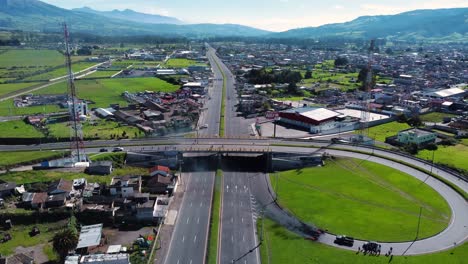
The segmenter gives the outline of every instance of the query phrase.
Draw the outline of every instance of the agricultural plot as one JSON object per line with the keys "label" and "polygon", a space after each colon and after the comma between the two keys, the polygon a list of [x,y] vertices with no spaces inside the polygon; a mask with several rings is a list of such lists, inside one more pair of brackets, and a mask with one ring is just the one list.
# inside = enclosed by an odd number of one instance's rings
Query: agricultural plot
{"label": "agricultural plot", "polygon": [[0,84],[0,96],[19,90],[37,85],[38,83],[11,83],[7,84]]}
{"label": "agricultural plot", "polygon": [[340,158],[327,161],[324,167],[309,168],[278,173],[270,176],[272,186],[277,192],[280,204],[305,222],[312,223],[335,234],[346,234],[357,238],[381,241],[409,241],[414,239],[420,209],[422,206],[422,213],[419,238],[429,237],[436,234],[446,228],[450,220],[451,213],[447,202],[434,190],[426,185],[421,185],[419,180],[392,168],[375,163],[353,159]]}
{"label": "agricultural plot", "polygon": [[[172,92],[178,90],[180,86],[173,85],[156,78],[117,78],[115,79],[87,80],[81,80],[76,82],[77,93],[79,98],[90,100],[94,102],[94,104],[90,104],[90,108],[97,107],[109,107],[110,104],[118,104],[125,106],[129,103],[121,96],[125,91],[132,92],[138,92],[148,90],[153,91]],[[63,94],[67,92],[66,83],[60,83],[38,91],[38,94]]]}
{"label": "agricultural plot", "polygon": [[434,112],[431,113],[419,116],[422,122],[439,123],[442,122],[444,117],[448,117],[453,118],[451,117],[456,117],[456,115],[444,113]]}
{"label": "agricultural plot", "polygon": [[3,168],[13,166],[20,164],[24,164],[34,162],[39,162],[46,159],[62,157],[66,153],[62,151],[9,151],[7,152],[0,152],[0,168]]}
{"label": "agricultural plot", "polygon": [[13,49],[1,54],[0,55],[0,67],[4,68],[17,67],[51,67],[60,65],[65,63],[65,59],[63,55],[56,50],[36,50],[32,49],[26,50],[17,49]]}
{"label": "agricultural plot", "polygon": [[[48,80],[60,77],[67,75],[67,69],[64,67],[60,67],[60,68],[44,73],[32,76],[25,78],[26,81],[48,81]],[[72,64],[72,69],[74,73],[84,70],[93,66],[97,64],[93,62],[80,62]]]}
{"label": "agricultural plot", "polygon": [[165,64],[164,66],[168,68],[185,68],[192,65],[207,65],[205,64],[201,64],[194,60],[177,58],[172,58],[174,59],[169,59]]}
{"label": "agricultural plot", "polygon": [[[126,136],[129,138],[136,138],[142,135],[142,133],[138,128],[131,126],[121,126],[119,123],[111,121],[99,120],[100,121],[84,122],[83,125],[83,137],[86,139],[94,138],[103,139],[111,139],[112,134],[118,137],[122,137]],[[58,123],[54,124],[47,125],[49,132],[49,136],[53,138],[68,138],[70,135],[70,129],[68,123]]]}
{"label": "agricultural plot", "polygon": [[10,121],[0,122],[0,138],[41,138],[45,136],[38,130],[34,127],[28,124],[21,120],[17,121]]}

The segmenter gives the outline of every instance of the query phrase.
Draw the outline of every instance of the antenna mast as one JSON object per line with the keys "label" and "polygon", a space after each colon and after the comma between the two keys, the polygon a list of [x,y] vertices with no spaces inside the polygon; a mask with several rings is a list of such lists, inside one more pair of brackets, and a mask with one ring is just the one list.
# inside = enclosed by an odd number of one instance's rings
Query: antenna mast
{"label": "antenna mast", "polygon": [[370,43],[370,46],[368,50],[368,56],[367,73],[364,88],[365,95],[362,99],[363,112],[361,112],[360,135],[361,142],[367,141],[368,133],[368,127],[370,119],[370,106],[368,98],[364,97],[368,94],[370,94],[373,82],[373,73],[372,69],[373,57],[373,53],[375,49],[375,41],[373,38]]}
{"label": "antenna mast", "polygon": [[68,101],[67,101],[70,118],[69,122],[70,130],[70,142],[71,158],[73,163],[80,162],[86,162],[87,158],[84,149],[82,126],[80,122],[80,117],[83,106],[83,102],[78,99],[76,93],[76,89],[74,81],[74,75],[71,66],[71,60],[69,40],[69,33],[68,28],[66,22],[63,25],[65,44],[65,50],[66,64],[68,75]]}

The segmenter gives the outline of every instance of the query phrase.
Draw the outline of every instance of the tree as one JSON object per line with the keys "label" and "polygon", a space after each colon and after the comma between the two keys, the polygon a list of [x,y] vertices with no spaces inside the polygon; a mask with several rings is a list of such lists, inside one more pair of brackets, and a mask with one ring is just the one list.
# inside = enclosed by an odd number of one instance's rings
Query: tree
{"label": "tree", "polygon": [[296,83],[292,82],[293,83],[289,83],[287,90],[289,94],[296,94],[297,92],[297,87]]}
{"label": "tree", "polygon": [[92,51],[91,49],[87,47],[84,47],[77,50],[77,55],[82,56],[87,56],[92,55]]}
{"label": "tree", "polygon": [[407,121],[408,125],[409,125],[413,127],[418,127],[423,125],[422,121],[419,116],[414,116],[412,117]]}
{"label": "tree", "polygon": [[304,79],[311,79],[312,77],[312,71],[308,70],[307,70],[304,76]]}
{"label": "tree", "polygon": [[335,59],[334,64],[335,67],[346,66],[349,62],[347,58],[345,57],[339,57]]}
{"label": "tree", "polygon": [[429,150],[434,151],[438,149],[438,146],[434,143],[430,143],[426,145],[426,149]]}
{"label": "tree", "polygon": [[417,154],[419,149],[418,150],[418,145],[414,143],[411,143],[406,145],[405,144],[404,149],[405,151],[413,155],[416,155]]}
{"label": "tree", "polygon": [[391,48],[387,48],[385,52],[387,53],[385,54],[392,55],[394,53],[392,49]]}
{"label": "tree", "polygon": [[78,243],[78,234],[76,233],[71,229],[68,228],[63,230],[56,234],[53,238],[53,248],[55,252],[59,255],[61,263],[63,263],[66,257],[71,250],[75,249]]}
{"label": "tree", "polygon": [[[358,75],[358,81],[362,83],[361,90],[365,90],[366,88],[367,80],[368,82],[367,78],[369,71],[370,70],[366,67],[361,69]],[[371,76],[372,74],[370,87],[374,87],[376,82],[376,77],[371,70]]]}

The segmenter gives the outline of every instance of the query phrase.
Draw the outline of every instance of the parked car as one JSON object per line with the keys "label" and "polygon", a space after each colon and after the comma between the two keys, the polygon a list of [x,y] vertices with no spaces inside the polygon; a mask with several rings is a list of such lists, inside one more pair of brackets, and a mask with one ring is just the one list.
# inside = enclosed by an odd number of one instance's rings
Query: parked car
{"label": "parked car", "polygon": [[124,148],[120,147],[115,147],[113,150],[113,152],[123,152],[124,150]]}
{"label": "parked car", "polygon": [[335,245],[336,244],[344,246],[352,247],[354,244],[354,238],[345,236],[343,235],[337,235],[334,241]]}
{"label": "parked car", "polygon": [[98,151],[103,152],[108,152],[108,149],[104,148],[102,148]]}
{"label": "parked car", "polygon": [[208,124],[205,124],[199,127],[202,129],[208,128]]}

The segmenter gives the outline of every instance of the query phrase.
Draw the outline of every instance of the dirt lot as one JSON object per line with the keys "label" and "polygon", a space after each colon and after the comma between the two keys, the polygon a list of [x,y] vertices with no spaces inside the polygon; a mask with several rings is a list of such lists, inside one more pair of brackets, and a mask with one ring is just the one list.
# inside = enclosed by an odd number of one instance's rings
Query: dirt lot
{"label": "dirt lot", "polygon": [[153,227],[144,227],[140,229],[135,231],[119,231],[118,229],[108,228],[104,228],[103,231],[106,241],[103,246],[93,249],[92,252],[107,252],[108,246],[113,245],[120,245],[130,247],[133,243],[140,235],[144,236],[149,234],[153,232]]}

